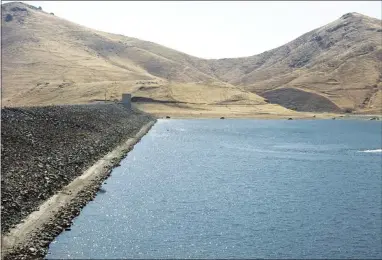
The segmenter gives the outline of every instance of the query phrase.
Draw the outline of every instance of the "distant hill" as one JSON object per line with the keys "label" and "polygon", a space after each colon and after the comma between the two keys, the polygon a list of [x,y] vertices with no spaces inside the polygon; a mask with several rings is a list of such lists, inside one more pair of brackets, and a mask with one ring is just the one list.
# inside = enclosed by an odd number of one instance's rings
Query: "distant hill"
{"label": "distant hill", "polygon": [[[251,57],[234,59],[222,59],[210,61],[211,74],[222,80],[238,86],[242,86],[251,91],[275,100],[279,100],[284,105],[282,96],[295,96],[296,103],[302,97],[307,103],[310,99],[305,97],[317,94],[333,102],[342,109],[347,108],[360,111],[365,110],[381,111],[382,105],[382,32],[381,20],[372,18],[356,13],[348,13],[331,23],[309,32],[294,40],[278,48]],[[332,103],[328,101],[328,108],[333,107]],[[311,110],[308,105],[304,108]],[[297,88],[300,94],[295,93]]]}
{"label": "distant hill", "polygon": [[[2,5],[2,95],[3,105],[9,106],[81,103],[104,99],[112,100],[120,98],[121,93],[130,92],[140,100],[146,100],[139,97],[150,98],[151,102],[147,102],[144,107],[148,110],[153,109],[181,110],[188,109],[193,113],[214,110],[226,113],[296,113],[278,105],[299,111],[338,112],[345,109],[363,112],[380,112],[382,94],[381,73],[382,49],[381,42],[382,32],[380,20],[354,13],[347,14],[330,24],[312,31],[283,46],[258,55],[244,58],[208,60],[199,58],[153,43],[129,37],[97,31],[71,22],[24,3],[13,2]],[[156,100],[163,101],[155,108]]]}

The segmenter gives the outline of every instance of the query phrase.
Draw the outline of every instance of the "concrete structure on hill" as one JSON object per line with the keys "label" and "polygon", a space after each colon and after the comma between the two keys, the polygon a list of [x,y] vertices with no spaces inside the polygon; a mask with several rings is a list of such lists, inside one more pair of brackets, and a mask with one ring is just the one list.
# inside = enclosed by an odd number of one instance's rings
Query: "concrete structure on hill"
{"label": "concrete structure on hill", "polygon": [[122,95],[122,102],[123,106],[125,106],[127,108],[131,109],[131,94],[125,93],[123,94]]}

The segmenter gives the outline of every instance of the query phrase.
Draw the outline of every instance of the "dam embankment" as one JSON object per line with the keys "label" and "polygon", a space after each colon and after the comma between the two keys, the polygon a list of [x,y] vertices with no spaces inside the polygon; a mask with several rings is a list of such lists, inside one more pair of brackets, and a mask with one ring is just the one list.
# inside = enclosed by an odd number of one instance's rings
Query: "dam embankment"
{"label": "dam embankment", "polygon": [[[33,255],[37,257],[45,255],[47,246],[60,232],[71,225],[71,219],[78,215],[81,208],[95,196],[103,180],[110,174],[111,170],[153,125],[156,120],[152,116],[134,109],[128,109],[120,104],[94,104],[86,105],[35,107],[3,108],[1,112],[1,218],[2,248],[2,258],[8,249],[16,245],[17,241],[21,242],[16,251],[9,251],[8,257],[15,259]],[[56,203],[46,204],[54,197],[61,202],[62,208],[57,207],[57,212],[50,212],[49,218],[40,223],[36,223],[36,218],[40,218],[36,212],[44,206],[50,208]],[[33,232],[33,222],[41,226],[38,232]],[[63,197],[63,191],[67,191],[68,197]],[[11,240],[4,241],[4,237],[11,237]],[[25,237],[28,232],[34,236]],[[33,213],[35,219],[31,221]]]}

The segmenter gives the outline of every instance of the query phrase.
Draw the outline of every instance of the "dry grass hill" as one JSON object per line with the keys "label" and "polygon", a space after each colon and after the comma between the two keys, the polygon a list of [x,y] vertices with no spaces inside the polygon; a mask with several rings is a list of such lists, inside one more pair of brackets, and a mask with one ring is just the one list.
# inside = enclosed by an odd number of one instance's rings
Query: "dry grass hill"
{"label": "dry grass hill", "polygon": [[[251,57],[235,59],[227,59],[210,61],[211,67],[215,76],[222,80],[238,86],[242,86],[246,89],[266,97],[271,100],[277,100],[288,107],[296,106],[308,110],[323,110],[328,109],[334,111],[336,106],[342,109],[350,109],[360,111],[373,111],[381,113],[382,103],[382,31],[381,20],[372,18],[356,13],[348,13],[331,23],[309,32],[294,40],[278,48]],[[317,104],[310,102],[316,100],[317,94],[320,100]],[[323,105],[326,99],[327,103],[324,108]]]}
{"label": "dry grass hill", "polygon": [[381,113],[382,83],[381,67],[382,55],[382,28],[380,20],[353,13],[345,15],[335,22],[312,31],[285,45],[261,54],[245,58],[209,60],[197,58],[153,43],[129,37],[97,31],[71,22],[24,3],[13,2],[2,4],[2,106],[13,106],[86,103],[105,99],[112,100],[120,98],[122,92],[130,92],[140,108],[158,115],[199,116],[229,115],[234,116],[300,116],[304,114],[294,111],[339,112],[346,109],[370,113]]}

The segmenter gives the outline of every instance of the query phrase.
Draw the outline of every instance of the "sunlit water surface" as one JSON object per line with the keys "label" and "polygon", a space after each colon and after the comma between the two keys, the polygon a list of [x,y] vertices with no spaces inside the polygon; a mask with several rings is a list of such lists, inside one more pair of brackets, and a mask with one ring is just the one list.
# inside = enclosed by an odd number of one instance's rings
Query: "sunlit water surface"
{"label": "sunlit water surface", "polygon": [[65,231],[51,244],[47,258],[89,258],[93,259],[128,258],[359,258],[382,258],[381,239],[381,163],[381,123],[377,121],[301,120],[297,121],[269,120],[159,120],[149,133],[137,144],[102,187],[107,192],[101,193],[83,209],[81,215],[75,219],[71,231]]}

